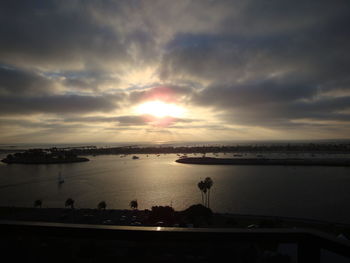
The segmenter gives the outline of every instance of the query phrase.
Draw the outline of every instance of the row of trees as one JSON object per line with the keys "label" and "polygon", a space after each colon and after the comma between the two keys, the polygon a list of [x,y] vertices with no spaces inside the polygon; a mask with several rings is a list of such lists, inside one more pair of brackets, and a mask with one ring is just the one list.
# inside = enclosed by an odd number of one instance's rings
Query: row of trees
{"label": "row of trees", "polygon": [[[68,198],[65,202],[65,208],[69,207],[72,209],[74,209],[74,206],[75,200],[71,198]],[[105,210],[107,206],[107,203],[104,201],[102,201],[98,203],[97,208],[100,210]],[[130,202],[129,205],[132,209],[137,209],[138,207],[138,203],[136,199]],[[34,201],[34,207],[36,208],[40,207],[41,209],[43,201],[40,199]]]}
{"label": "row of trees", "polygon": [[[213,181],[210,177],[206,177],[205,180],[201,180],[197,185],[199,189],[201,192],[202,204],[207,207],[210,208],[210,192],[214,182]],[[65,208],[69,207],[73,209],[75,201],[71,198],[68,198],[65,202]],[[102,201],[98,203],[97,208],[100,210],[105,210],[108,204],[104,201]],[[138,207],[138,202],[135,198],[135,200],[130,201],[129,206],[133,209],[137,209]],[[39,199],[34,201],[34,207],[42,207],[42,200]]]}
{"label": "row of trees", "polygon": [[210,177],[206,177],[204,181],[201,180],[197,185],[201,192],[202,201],[203,205],[209,208],[210,208],[210,192],[211,188],[213,185],[213,181]]}

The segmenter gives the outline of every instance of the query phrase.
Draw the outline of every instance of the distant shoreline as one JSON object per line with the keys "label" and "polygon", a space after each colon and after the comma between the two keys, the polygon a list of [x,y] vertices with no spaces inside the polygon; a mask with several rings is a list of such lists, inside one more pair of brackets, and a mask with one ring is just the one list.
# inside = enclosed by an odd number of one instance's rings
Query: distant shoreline
{"label": "distant shoreline", "polygon": [[12,154],[8,154],[6,158],[2,159],[1,161],[8,164],[55,164],[70,163],[85,162],[90,160],[84,157],[80,157],[75,154],[68,151],[58,151],[55,149],[48,150],[38,149],[31,149],[24,152]]}
{"label": "distant shoreline", "polygon": [[[92,145],[88,146],[61,147],[41,148],[36,148],[34,149],[49,150],[53,150],[56,152],[69,152],[79,156],[84,155],[108,155],[113,154],[117,155],[140,154],[197,154],[214,153],[212,154],[221,153],[291,153],[295,154],[302,153],[308,153],[343,154],[350,154],[350,143],[340,143],[318,144],[314,143],[296,144],[290,144],[269,145],[257,145],[253,144],[249,145],[214,145],[192,146],[136,146],[134,145],[130,146],[108,147],[97,147]],[[11,148],[5,149],[0,149],[0,153],[11,153],[27,151],[29,149],[15,149]]]}
{"label": "distant shoreline", "polygon": [[54,164],[71,163],[86,162],[90,160],[87,158],[81,157],[77,157],[73,159],[65,159],[59,160],[61,159],[49,160],[36,160],[26,159],[10,160],[7,158],[6,158],[2,160],[1,161],[7,164]]}
{"label": "distant shoreline", "polygon": [[332,158],[332,159],[311,158],[295,159],[279,159],[257,158],[225,158],[203,157],[187,157],[185,158],[181,158],[176,160],[176,162],[186,164],[212,165],[291,165],[296,166],[294,165],[307,166],[350,166],[350,159],[341,159],[343,158],[336,159]]}

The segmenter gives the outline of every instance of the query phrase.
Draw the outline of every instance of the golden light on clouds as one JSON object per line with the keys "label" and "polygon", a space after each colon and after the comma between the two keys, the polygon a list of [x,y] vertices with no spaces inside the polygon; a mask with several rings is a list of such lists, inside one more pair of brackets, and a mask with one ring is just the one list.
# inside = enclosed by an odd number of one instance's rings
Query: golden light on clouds
{"label": "golden light on clouds", "polygon": [[141,104],[137,106],[135,112],[136,114],[145,115],[151,115],[156,117],[161,118],[166,116],[180,118],[178,117],[183,117],[186,111],[183,107],[180,106],[175,104],[167,103],[160,101],[149,101]]}

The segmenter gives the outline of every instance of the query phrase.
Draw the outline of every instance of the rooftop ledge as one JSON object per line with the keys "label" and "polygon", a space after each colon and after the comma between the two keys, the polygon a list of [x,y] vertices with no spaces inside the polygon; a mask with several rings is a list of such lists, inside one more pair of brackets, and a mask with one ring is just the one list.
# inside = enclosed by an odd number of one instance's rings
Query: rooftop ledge
{"label": "rooftop ledge", "polygon": [[299,262],[318,262],[322,256],[322,251],[325,250],[346,259],[350,259],[350,242],[345,239],[341,239],[326,233],[315,230],[302,228],[287,229],[281,228],[236,229],[234,228],[188,228],[166,227],[122,226],[54,223],[0,220],[0,229],[1,235],[0,240],[12,239],[17,236],[24,241],[28,236],[28,242],[31,242],[32,238],[39,239],[54,238],[57,240],[63,239],[66,243],[67,240],[74,240],[74,244],[80,244],[75,240],[94,240],[95,242],[118,241],[133,247],[143,247],[152,246],[168,248],[176,243],[176,251],[190,247],[195,250],[204,245],[210,245],[213,253],[221,251],[223,245],[234,248],[238,244],[294,244],[297,248],[296,256]]}

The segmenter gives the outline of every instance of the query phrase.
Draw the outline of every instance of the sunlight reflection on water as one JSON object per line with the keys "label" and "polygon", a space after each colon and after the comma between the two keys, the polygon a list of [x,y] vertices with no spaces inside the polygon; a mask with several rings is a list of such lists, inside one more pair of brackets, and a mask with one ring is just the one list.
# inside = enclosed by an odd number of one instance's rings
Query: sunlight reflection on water
{"label": "sunlight reflection on water", "polygon": [[[235,213],[250,214],[276,215],[319,219],[343,222],[350,222],[350,203],[344,200],[350,200],[350,194],[348,190],[350,186],[350,167],[315,167],[271,166],[228,166],[186,165],[173,162],[179,157],[175,154],[159,155],[137,155],[141,158],[133,161],[131,156],[121,157],[117,155],[90,156],[90,162],[82,163],[51,165],[0,165],[0,206],[32,206],[35,199],[42,198],[44,207],[63,207],[65,200],[69,197],[75,199],[76,208],[95,208],[100,200],[105,200],[108,208],[124,209],[128,208],[129,202],[134,199],[138,199],[139,209],[149,209],[155,205],[171,205],[177,210],[185,209],[193,204],[201,202],[201,196],[197,186],[198,182],[209,175],[214,181],[211,196],[211,206],[214,211]],[[66,182],[59,187],[57,183],[57,177],[60,170]],[[232,157],[231,153],[221,156]]]}

